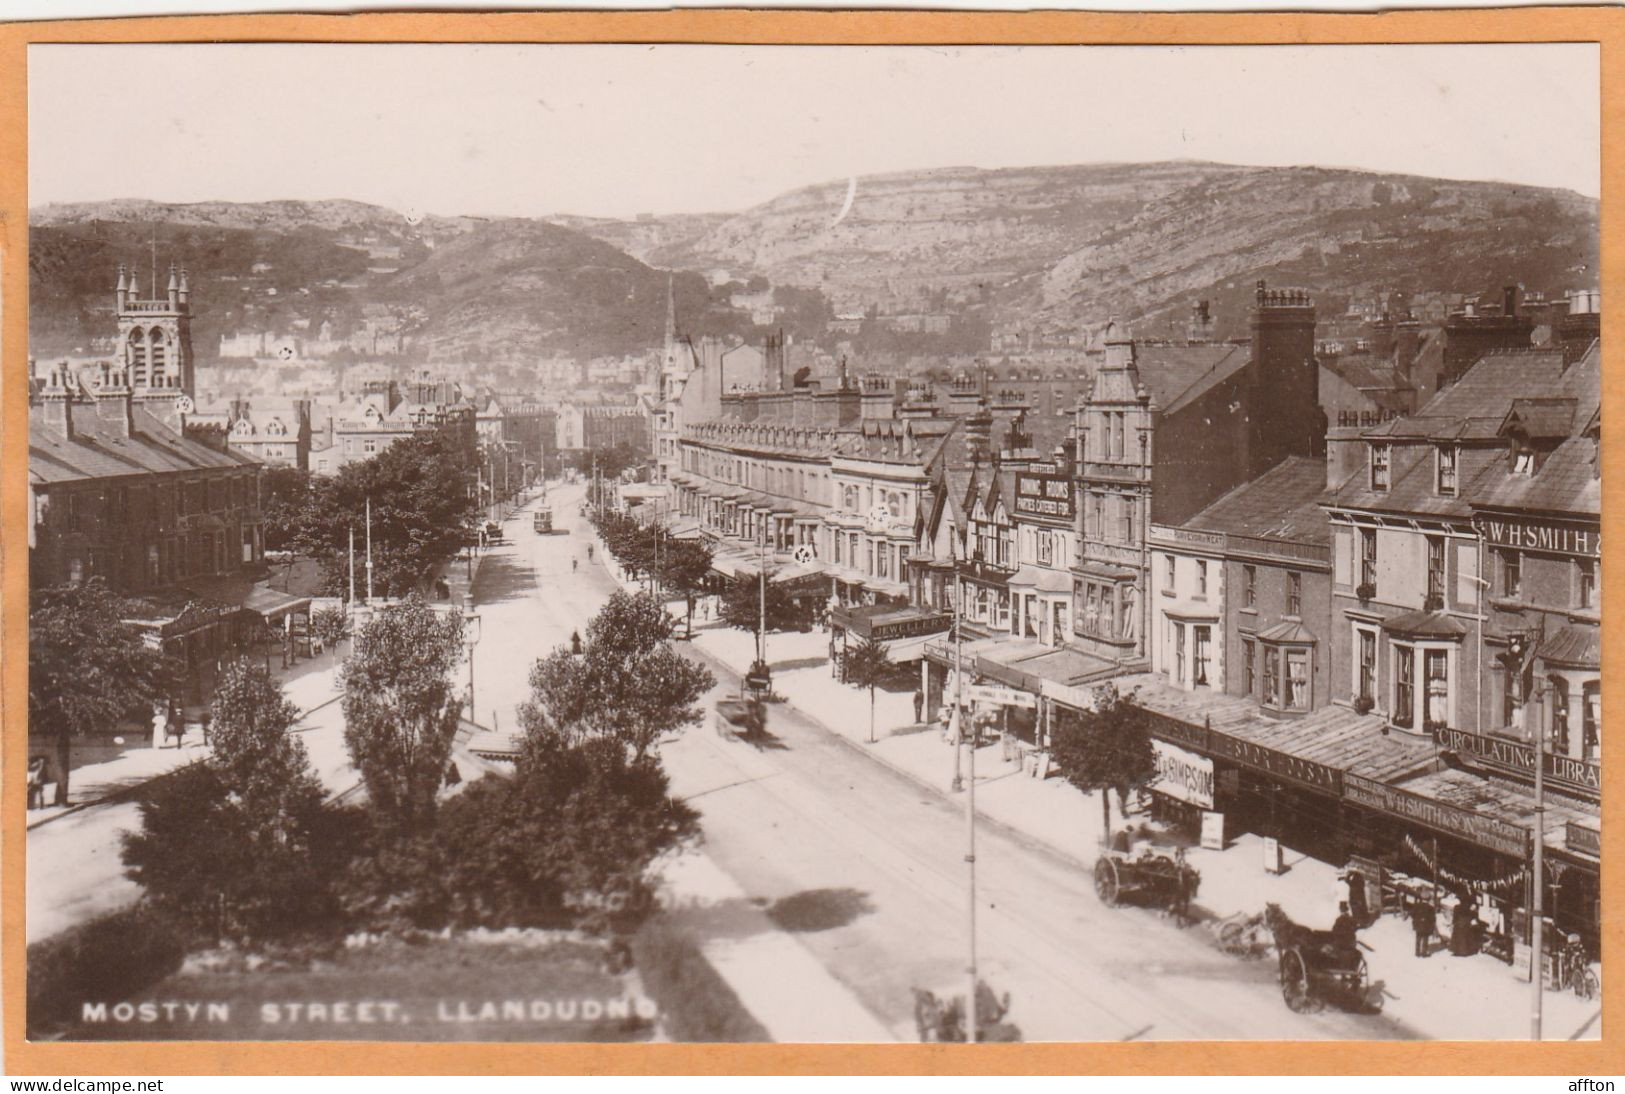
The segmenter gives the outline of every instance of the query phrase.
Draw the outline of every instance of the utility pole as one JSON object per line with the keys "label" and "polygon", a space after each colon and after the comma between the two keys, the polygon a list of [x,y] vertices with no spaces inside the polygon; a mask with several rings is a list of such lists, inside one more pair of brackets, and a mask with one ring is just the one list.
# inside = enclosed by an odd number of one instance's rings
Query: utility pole
{"label": "utility pole", "polygon": [[373,567],[371,533],[370,502],[370,496],[366,500],[365,532],[366,544],[365,571],[367,603],[373,598]]}
{"label": "utility pole", "polygon": [[348,581],[349,607],[352,618],[355,610],[355,598],[356,594],[355,573],[354,529],[352,523],[348,530]]}
{"label": "utility pole", "polygon": [[977,1039],[978,1017],[977,999],[978,973],[976,934],[976,906],[977,900],[975,854],[975,754],[978,732],[977,723],[972,719],[968,754],[968,782],[966,788],[966,855],[968,891],[967,912],[968,951],[967,982],[967,1043],[975,1043]]}
{"label": "utility pole", "polygon": [[765,534],[759,538],[759,623],[757,647],[757,660],[765,666],[765,621],[766,617],[765,600],[766,573],[765,569],[766,557],[766,541]]}
{"label": "utility pole", "polygon": [[1542,700],[1536,713],[1534,781],[1535,799],[1533,835],[1531,894],[1531,952],[1530,963],[1531,985],[1531,1040],[1542,1041],[1543,1007],[1543,864],[1543,851],[1545,824],[1544,777],[1544,760],[1546,749],[1545,716],[1549,702],[1550,685],[1543,682]]}

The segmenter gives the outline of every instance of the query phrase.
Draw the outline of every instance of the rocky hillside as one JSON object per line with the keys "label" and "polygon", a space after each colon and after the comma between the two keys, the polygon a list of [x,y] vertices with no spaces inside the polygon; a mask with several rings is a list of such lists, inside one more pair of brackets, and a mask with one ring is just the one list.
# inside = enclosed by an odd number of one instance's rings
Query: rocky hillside
{"label": "rocky hillside", "polygon": [[1511,280],[1548,292],[1596,283],[1598,203],[1577,194],[1497,183],[1458,182],[1349,170],[1175,162],[993,170],[952,168],[859,178],[846,216],[847,181],[802,188],[708,227],[703,217],[668,222],[664,239],[645,224],[639,237],[616,235],[631,252],[657,265],[758,272],[778,282],[820,287],[842,309],[874,304],[892,312],[941,306],[985,308],[992,322],[1034,326],[1090,324],[1114,313],[1155,324],[1199,297],[1234,298],[1258,276],[1312,287],[1332,304],[1353,294],[1384,290],[1476,292]]}

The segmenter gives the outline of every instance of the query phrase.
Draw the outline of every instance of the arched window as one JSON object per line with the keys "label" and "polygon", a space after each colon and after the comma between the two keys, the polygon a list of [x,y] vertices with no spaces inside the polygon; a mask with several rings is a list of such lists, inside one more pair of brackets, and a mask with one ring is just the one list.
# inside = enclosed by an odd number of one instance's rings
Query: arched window
{"label": "arched window", "polygon": [[168,361],[166,333],[161,327],[153,327],[149,332],[149,372],[147,382],[149,386],[166,386],[166,374]]}
{"label": "arched window", "polygon": [[145,332],[138,328],[134,328],[129,332],[126,356],[130,382],[135,386],[146,386],[147,382],[149,365],[148,349],[145,338]]}

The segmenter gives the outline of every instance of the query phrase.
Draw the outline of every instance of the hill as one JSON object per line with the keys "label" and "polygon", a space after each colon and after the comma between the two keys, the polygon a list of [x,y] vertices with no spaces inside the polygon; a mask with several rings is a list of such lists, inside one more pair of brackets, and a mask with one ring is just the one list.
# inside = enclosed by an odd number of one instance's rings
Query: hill
{"label": "hill", "polygon": [[[657,265],[751,271],[780,283],[819,287],[841,309],[878,305],[882,311],[975,308],[994,323],[1039,327],[1099,323],[1112,313],[1157,325],[1199,297],[1235,300],[1258,277],[1310,287],[1333,306],[1353,295],[1383,290],[1476,292],[1512,280],[1546,292],[1597,284],[1598,202],[1572,193],[1491,182],[1461,182],[1343,169],[1170,162],[986,170],[962,167],[857,178],[850,211],[840,216],[850,183],[846,180],[798,189],[710,226],[704,218],[675,219],[635,237],[613,229],[631,252]],[[608,236],[611,229],[584,224],[583,229]],[[1242,313],[1221,307],[1221,321]]]}

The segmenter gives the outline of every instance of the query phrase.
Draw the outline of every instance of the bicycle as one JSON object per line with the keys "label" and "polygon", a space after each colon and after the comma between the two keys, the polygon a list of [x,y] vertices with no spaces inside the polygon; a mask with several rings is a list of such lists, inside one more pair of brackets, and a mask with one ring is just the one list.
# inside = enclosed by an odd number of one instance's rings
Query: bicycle
{"label": "bicycle", "polygon": [[1600,984],[1597,975],[1591,968],[1584,946],[1577,935],[1570,935],[1556,957],[1556,990],[1572,990],[1577,997],[1583,1000],[1593,1000],[1599,996]]}

